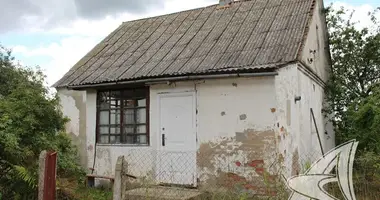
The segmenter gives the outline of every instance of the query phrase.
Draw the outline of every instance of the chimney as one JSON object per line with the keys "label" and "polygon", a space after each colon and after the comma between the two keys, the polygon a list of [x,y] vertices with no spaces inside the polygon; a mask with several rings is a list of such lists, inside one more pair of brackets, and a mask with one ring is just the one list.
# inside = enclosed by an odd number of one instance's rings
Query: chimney
{"label": "chimney", "polygon": [[225,6],[229,5],[235,1],[233,0],[219,0],[219,5],[221,6]]}

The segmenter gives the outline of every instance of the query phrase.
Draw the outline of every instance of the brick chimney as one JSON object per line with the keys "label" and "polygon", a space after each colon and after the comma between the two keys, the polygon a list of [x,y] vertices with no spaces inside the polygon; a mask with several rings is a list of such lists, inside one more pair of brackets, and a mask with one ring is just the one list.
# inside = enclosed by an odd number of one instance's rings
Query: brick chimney
{"label": "brick chimney", "polygon": [[230,4],[234,2],[234,0],[219,0],[219,5],[221,6],[225,6]]}

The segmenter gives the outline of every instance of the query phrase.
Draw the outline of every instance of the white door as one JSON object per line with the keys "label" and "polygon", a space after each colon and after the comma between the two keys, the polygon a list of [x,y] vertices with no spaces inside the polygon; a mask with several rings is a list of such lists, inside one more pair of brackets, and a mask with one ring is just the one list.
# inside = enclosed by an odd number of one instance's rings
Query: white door
{"label": "white door", "polygon": [[196,131],[195,120],[196,110],[195,106],[194,93],[190,92],[184,93],[164,94],[159,96],[159,135],[159,140],[158,165],[157,176],[160,183],[176,184],[183,185],[189,185],[196,186]]}

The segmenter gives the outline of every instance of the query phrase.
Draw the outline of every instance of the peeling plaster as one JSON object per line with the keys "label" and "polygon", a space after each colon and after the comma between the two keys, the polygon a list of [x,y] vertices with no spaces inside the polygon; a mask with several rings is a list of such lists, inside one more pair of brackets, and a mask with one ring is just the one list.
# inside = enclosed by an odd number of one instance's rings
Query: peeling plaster
{"label": "peeling plaster", "polygon": [[59,96],[61,100],[61,104],[66,107],[70,107],[72,109],[64,109],[63,111],[63,115],[66,116],[72,120],[70,122],[66,124],[66,131],[76,136],[79,136],[79,131],[80,127],[79,123],[80,119],[80,113],[78,107],[77,109],[77,104],[75,99],[73,97],[64,95]]}
{"label": "peeling plaster", "polygon": [[[252,168],[252,166],[256,166],[256,163],[261,160],[263,164],[262,169],[267,168],[276,161],[276,151],[275,132],[271,130],[265,131],[257,131],[249,129],[243,132],[237,132],[235,137],[221,138],[217,141],[205,143],[201,144],[197,156],[197,162],[200,172],[201,179],[207,184],[208,181],[215,181],[215,179],[219,179],[228,172],[234,172],[247,180],[252,180],[262,175],[256,168]],[[246,163],[243,167],[241,163]]]}

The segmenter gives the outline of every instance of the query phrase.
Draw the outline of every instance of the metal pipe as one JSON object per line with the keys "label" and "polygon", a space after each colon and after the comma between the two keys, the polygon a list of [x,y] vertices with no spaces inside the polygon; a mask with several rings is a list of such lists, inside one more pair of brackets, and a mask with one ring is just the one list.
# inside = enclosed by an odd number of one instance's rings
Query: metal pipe
{"label": "metal pipe", "polygon": [[157,78],[153,78],[137,80],[125,81],[108,83],[90,84],[74,86],[70,86],[67,88],[77,90],[86,88],[101,87],[119,85],[129,84],[148,83],[146,84],[153,83],[158,83],[163,82],[191,80],[204,79],[216,79],[221,78],[242,77],[257,77],[274,76],[278,75],[278,72],[263,72],[259,73],[241,73],[225,74],[203,75],[192,75],[175,77]]}

